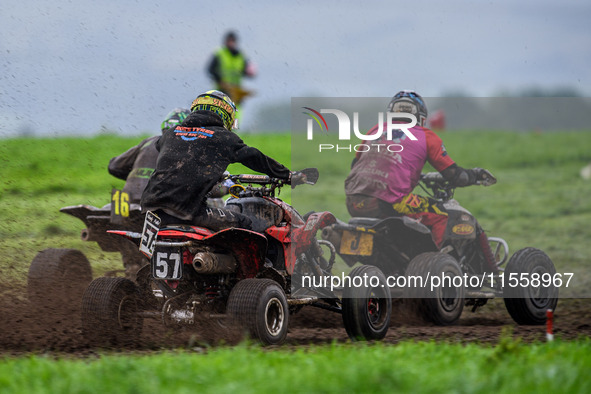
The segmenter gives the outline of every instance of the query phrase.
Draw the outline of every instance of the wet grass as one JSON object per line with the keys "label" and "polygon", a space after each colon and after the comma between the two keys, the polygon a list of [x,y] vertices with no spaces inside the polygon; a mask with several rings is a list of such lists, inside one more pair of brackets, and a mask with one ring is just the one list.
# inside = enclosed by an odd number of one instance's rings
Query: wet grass
{"label": "wet grass", "polygon": [[108,392],[142,393],[181,392],[241,393],[378,392],[428,393],[437,392],[477,393],[500,392],[553,392],[586,393],[591,392],[591,381],[587,372],[591,367],[591,343],[588,339],[572,342],[539,343],[524,345],[507,337],[495,346],[425,342],[403,342],[395,346],[356,344],[331,345],[294,350],[280,349],[268,350],[246,345],[229,348],[199,349],[202,354],[191,350],[148,355],[104,355],[94,359],[55,359],[36,356],[25,358],[0,360],[0,390],[4,393],[85,393]]}

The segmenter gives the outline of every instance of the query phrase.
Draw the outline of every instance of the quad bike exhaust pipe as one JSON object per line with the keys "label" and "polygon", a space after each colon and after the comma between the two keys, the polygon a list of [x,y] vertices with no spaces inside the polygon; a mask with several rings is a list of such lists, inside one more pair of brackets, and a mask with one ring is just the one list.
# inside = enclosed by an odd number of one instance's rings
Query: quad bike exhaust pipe
{"label": "quad bike exhaust pipe", "polygon": [[207,252],[197,252],[193,259],[192,264],[196,272],[203,274],[224,273],[231,273],[235,271],[237,262],[235,258],[232,255]]}

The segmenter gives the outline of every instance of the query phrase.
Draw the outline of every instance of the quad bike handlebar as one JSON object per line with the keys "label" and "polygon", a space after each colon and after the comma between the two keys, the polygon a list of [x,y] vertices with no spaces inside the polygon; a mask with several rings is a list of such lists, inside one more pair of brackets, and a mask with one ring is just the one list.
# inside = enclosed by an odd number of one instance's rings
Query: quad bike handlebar
{"label": "quad bike handlebar", "polygon": [[[280,179],[266,175],[244,174],[233,175],[228,174],[225,179],[229,179],[235,183],[229,190],[231,196],[237,198],[246,194],[248,196],[274,196],[275,190],[289,184],[293,187],[302,184],[307,184],[314,185],[317,181],[319,177],[319,173],[317,168],[307,168],[300,171],[292,172],[289,179]],[[260,185],[260,187],[254,187],[253,184]]]}
{"label": "quad bike handlebar", "polygon": [[[421,174],[420,180],[424,186],[423,188],[431,189],[433,197],[436,199],[446,201],[452,198],[456,187],[454,186],[438,172],[430,172]],[[497,181],[490,171],[480,168],[475,168],[478,178],[475,183],[476,185],[489,186],[494,185]]]}

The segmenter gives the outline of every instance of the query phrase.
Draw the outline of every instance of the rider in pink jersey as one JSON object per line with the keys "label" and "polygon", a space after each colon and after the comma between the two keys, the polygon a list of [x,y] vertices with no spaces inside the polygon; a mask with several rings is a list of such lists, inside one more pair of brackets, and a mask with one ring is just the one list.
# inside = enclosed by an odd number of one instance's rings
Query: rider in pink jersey
{"label": "rider in pink jersey", "polygon": [[[433,199],[412,193],[419,181],[422,169],[427,161],[447,180],[456,186],[468,186],[474,184],[489,172],[480,168],[466,169],[459,166],[449,157],[441,139],[432,131],[424,126],[427,116],[427,109],[421,96],[414,92],[405,90],[395,94],[388,107],[388,112],[401,113],[410,113],[417,118],[417,126],[408,129],[417,140],[412,139],[400,130],[393,130],[391,141],[384,132],[379,139],[367,142],[373,147],[365,152],[358,152],[352,164],[351,171],[345,182],[348,212],[354,217],[368,217],[383,218],[394,216],[405,215],[419,220],[424,224],[431,228],[433,240],[438,247],[442,247],[448,216],[444,208]],[[367,135],[375,134],[378,130],[377,124]],[[386,130],[388,125],[384,124],[381,130]]]}

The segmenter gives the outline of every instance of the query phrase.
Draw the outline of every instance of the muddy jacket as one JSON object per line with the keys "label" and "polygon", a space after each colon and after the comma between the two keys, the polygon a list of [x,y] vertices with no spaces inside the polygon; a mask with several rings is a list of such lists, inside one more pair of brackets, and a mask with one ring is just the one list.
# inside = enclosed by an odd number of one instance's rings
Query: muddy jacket
{"label": "muddy jacket", "polygon": [[156,147],[160,153],[155,170],[142,196],[141,205],[143,211],[162,209],[169,214],[184,220],[191,220],[205,208],[206,195],[221,178],[229,164],[238,162],[253,170],[275,177],[283,179],[289,178],[290,173],[289,169],[265,155],[255,148],[247,146],[237,134],[224,128],[220,116],[208,111],[195,111],[180,125],[166,131],[156,142]]}
{"label": "muddy jacket", "polygon": [[149,179],[155,168],[158,154],[155,143],[159,136],[155,136],[143,140],[137,145],[120,155],[111,159],[108,166],[108,170],[110,174],[120,179],[127,180],[123,189],[130,197],[130,203],[139,203],[141,198],[142,193],[147,184]]}

